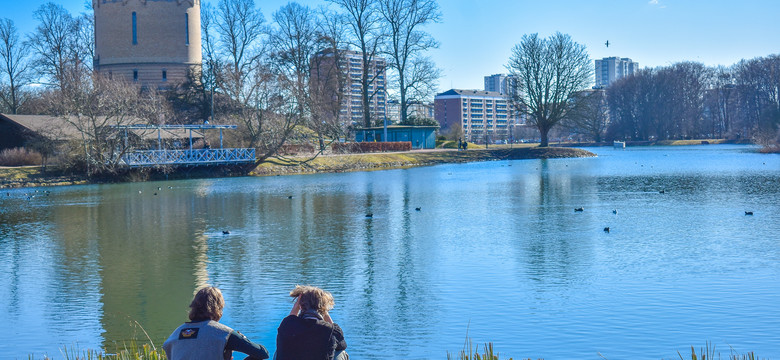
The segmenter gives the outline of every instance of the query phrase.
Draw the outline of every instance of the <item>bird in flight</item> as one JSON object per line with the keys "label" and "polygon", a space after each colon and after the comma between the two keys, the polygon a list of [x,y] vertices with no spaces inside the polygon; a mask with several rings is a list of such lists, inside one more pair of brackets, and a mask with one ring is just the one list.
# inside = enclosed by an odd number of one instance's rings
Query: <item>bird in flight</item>
{"label": "bird in flight", "polygon": [[606,47],[608,48],[610,44],[611,43],[607,40],[605,43]]}

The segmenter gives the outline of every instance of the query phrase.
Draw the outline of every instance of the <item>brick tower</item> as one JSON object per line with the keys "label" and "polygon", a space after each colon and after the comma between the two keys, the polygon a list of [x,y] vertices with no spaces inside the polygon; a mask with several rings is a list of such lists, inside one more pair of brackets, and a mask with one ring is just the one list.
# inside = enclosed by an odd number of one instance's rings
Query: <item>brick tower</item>
{"label": "brick tower", "polygon": [[92,0],[95,24],[95,50],[94,67],[96,71],[112,78],[122,77],[128,81],[138,83],[144,86],[167,87],[186,80],[188,70],[199,70],[202,61],[200,23],[200,0]]}

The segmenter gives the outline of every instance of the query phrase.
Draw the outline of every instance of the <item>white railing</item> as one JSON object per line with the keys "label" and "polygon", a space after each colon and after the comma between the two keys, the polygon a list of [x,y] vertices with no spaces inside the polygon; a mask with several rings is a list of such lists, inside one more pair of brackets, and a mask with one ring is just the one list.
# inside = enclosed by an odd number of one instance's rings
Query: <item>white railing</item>
{"label": "white railing", "polygon": [[186,165],[193,166],[202,165],[235,164],[253,162],[256,160],[254,148],[224,148],[222,149],[173,150],[138,150],[129,152],[122,157],[122,163],[127,166],[134,167],[156,166],[163,165]]}

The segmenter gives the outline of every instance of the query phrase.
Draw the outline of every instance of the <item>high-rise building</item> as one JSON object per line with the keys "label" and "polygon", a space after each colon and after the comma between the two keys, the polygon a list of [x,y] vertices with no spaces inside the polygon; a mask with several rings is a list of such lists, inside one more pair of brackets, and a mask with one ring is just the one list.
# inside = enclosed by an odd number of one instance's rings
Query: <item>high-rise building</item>
{"label": "high-rise building", "polygon": [[514,111],[507,97],[497,92],[488,91],[451,89],[451,90],[438,94],[434,97],[435,118],[439,123],[442,130],[452,129],[457,126],[462,128],[465,140],[478,143],[491,142],[498,140],[506,140],[511,138],[510,127],[521,123],[518,112]]}
{"label": "high-rise building", "polygon": [[634,62],[629,58],[609,57],[599,60],[595,60],[595,87],[600,88],[607,87],[615,81],[621,78],[631,75],[639,70],[639,62]]}
{"label": "high-rise building", "polygon": [[514,75],[498,74],[487,76],[484,77],[484,90],[486,91],[497,92],[503,95],[511,95],[516,83],[516,79]]}
{"label": "high-rise building", "polygon": [[[426,103],[418,101],[407,102],[407,116],[412,117],[434,119],[434,107],[432,103]],[[395,124],[401,121],[401,109],[400,103],[396,100],[388,100],[386,107],[387,117],[391,124]]]}
{"label": "high-rise building", "polygon": [[[362,81],[363,61],[361,52],[346,50],[340,50],[337,55],[333,50],[325,50],[316,54],[312,60],[312,81],[318,89],[338,89],[332,82],[343,81],[343,93],[339,119],[344,122],[354,122],[359,125],[364,125],[362,89]],[[369,98],[369,107],[372,121],[382,120],[387,116],[386,109],[386,61],[380,57],[374,57],[369,63],[369,82],[368,86]],[[339,76],[334,76],[337,71]]]}
{"label": "high-rise building", "polygon": [[119,77],[148,86],[165,86],[169,84],[184,81],[189,70],[199,70],[202,61],[201,42],[200,0],[91,0],[94,12],[95,46],[94,70],[111,78]]}

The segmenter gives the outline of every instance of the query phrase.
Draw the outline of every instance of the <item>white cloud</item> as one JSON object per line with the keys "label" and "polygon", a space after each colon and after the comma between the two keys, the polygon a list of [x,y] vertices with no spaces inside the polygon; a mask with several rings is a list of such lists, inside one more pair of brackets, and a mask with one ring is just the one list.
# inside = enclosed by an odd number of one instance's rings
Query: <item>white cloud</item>
{"label": "white cloud", "polygon": [[659,1],[657,0],[650,0],[648,3],[652,5],[658,5],[659,3]]}

